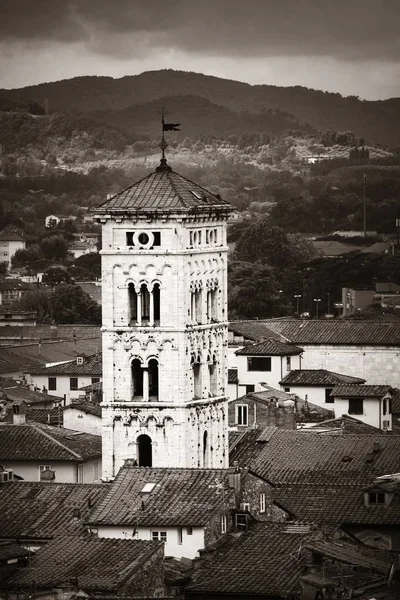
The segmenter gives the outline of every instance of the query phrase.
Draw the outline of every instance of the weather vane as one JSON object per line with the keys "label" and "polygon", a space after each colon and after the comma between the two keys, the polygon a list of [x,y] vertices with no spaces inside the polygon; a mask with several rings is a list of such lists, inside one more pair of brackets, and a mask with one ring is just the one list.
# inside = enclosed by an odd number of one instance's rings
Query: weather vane
{"label": "weather vane", "polygon": [[165,155],[165,151],[168,145],[165,139],[164,132],[167,131],[180,131],[180,123],[165,123],[165,116],[167,112],[163,106],[158,114],[161,114],[162,132],[162,138],[159,146],[162,152],[162,157],[160,167],[156,170],[162,170],[167,168],[170,169],[167,165]]}

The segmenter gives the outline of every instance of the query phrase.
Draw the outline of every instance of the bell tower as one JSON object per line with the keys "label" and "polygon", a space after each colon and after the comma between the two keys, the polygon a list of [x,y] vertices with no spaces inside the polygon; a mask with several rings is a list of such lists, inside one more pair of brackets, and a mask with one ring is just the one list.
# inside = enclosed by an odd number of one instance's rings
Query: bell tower
{"label": "bell tower", "polygon": [[227,403],[226,393],[227,371],[227,263],[226,222],[230,212],[230,205],[196,184],[174,172],[165,160],[163,147],[163,157],[156,171],[105,202],[97,210],[97,218],[102,224],[103,247],[102,252],[103,426],[103,477],[107,479],[115,476],[125,459],[133,459],[141,466],[166,467],[199,467],[222,468],[228,466]]}

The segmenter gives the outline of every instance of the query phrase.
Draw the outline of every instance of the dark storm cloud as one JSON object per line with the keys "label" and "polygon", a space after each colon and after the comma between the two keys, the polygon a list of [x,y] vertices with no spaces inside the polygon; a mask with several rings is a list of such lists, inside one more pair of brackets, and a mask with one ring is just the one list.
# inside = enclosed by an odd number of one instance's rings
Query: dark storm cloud
{"label": "dark storm cloud", "polygon": [[0,35],[3,40],[30,42],[54,41],[84,44],[93,53],[122,57],[139,55],[145,49],[173,49],[196,54],[243,57],[308,55],[313,56],[329,56],[347,60],[385,59],[398,60],[400,53],[400,37],[398,33],[400,18],[400,0],[174,0],[69,0],[0,0]]}

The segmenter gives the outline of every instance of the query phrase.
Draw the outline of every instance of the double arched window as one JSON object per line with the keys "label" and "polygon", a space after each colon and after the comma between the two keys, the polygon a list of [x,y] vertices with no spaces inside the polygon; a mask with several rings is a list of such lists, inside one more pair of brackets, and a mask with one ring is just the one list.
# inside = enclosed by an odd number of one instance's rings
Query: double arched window
{"label": "double arched window", "polygon": [[160,323],[160,284],[156,283],[151,287],[146,283],[142,283],[138,290],[133,283],[129,283],[128,288],[128,294],[129,304],[128,308],[129,312],[129,325],[143,325],[158,326]]}
{"label": "double arched window", "polygon": [[147,364],[143,364],[140,360],[136,358],[131,362],[132,390],[132,397],[133,401],[143,401],[154,402],[159,400],[159,364],[157,359],[155,358],[150,359]]}

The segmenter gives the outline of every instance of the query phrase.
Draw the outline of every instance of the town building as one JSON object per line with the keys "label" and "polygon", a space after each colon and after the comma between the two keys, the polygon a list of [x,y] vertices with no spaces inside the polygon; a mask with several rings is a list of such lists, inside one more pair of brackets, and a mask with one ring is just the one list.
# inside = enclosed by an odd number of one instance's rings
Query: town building
{"label": "town building", "polygon": [[100,381],[102,377],[102,367],[101,354],[95,354],[88,357],[81,355],[77,356],[75,360],[49,366],[30,369],[26,376],[26,380],[29,386],[47,392],[64,399],[64,404],[67,405],[74,399],[78,399],[81,394],[80,388]]}
{"label": "town building", "polygon": [[0,262],[5,262],[8,270],[11,269],[12,259],[16,252],[26,248],[26,243],[24,233],[13,225],[9,225],[0,232]]}
{"label": "town building", "polygon": [[253,391],[259,391],[262,383],[265,383],[274,388],[278,388],[280,380],[289,372],[293,369],[301,369],[301,360],[302,348],[271,338],[252,344],[247,344],[234,352],[234,358],[230,354],[230,362],[229,367],[237,369],[238,384],[235,391],[238,395],[236,398]]}
{"label": "town building", "polygon": [[37,313],[36,311],[15,309],[11,307],[7,306],[0,306],[0,327],[11,326],[36,326]]}
{"label": "town building", "polygon": [[349,384],[343,383],[335,386],[332,391],[330,397],[332,398],[336,416],[346,414],[355,416],[360,420],[368,424],[383,430],[388,431],[392,430],[392,402],[393,390],[390,386],[382,385],[371,385]]}
{"label": "town building", "polygon": [[[280,386],[285,392],[295,394],[304,400],[311,403],[328,409],[334,412],[336,419],[343,414],[348,414],[346,409],[344,413],[339,413],[339,407],[335,402],[331,393],[334,387],[341,384],[364,384],[365,380],[358,377],[354,377],[321,369],[303,369],[299,370],[293,370],[286,375],[280,382]],[[343,410],[343,406],[340,406],[340,410]]]}
{"label": "town building", "polygon": [[76,431],[80,431],[100,436],[102,432],[102,427],[101,408],[99,404],[92,403],[82,400],[75,400],[63,408],[63,422],[65,427]]}
{"label": "town building", "polygon": [[268,481],[236,466],[229,469],[185,468],[147,468],[134,466],[127,460],[115,479],[110,485],[106,495],[93,511],[88,522],[92,533],[102,538],[135,538],[145,540],[160,540],[165,542],[165,552],[166,556],[193,558],[208,545],[213,543],[251,518],[266,521],[281,521],[286,519],[287,513],[272,502],[272,486]]}
{"label": "town building", "polygon": [[231,210],[228,203],[173,171],[163,158],[156,171],[105,202],[96,211],[102,226],[103,388],[103,477],[114,478],[126,458],[136,459],[139,465],[159,467],[201,467],[222,468],[228,465],[226,382],[227,378],[227,265],[226,222]]}
{"label": "town building", "polygon": [[[0,305],[5,308],[11,305],[16,302],[20,301],[22,297],[33,289],[32,284],[28,283],[16,278],[7,277],[0,279]],[[30,325],[27,322],[26,325]]]}
{"label": "town building", "polygon": [[362,320],[349,320],[337,319],[333,320],[317,319],[310,320],[300,319],[268,319],[249,321],[234,321],[229,324],[233,344],[237,351],[239,340],[256,342],[274,335],[281,337],[282,341],[300,346],[303,350],[301,365],[301,369],[322,369],[364,379],[370,384],[386,384],[394,387],[400,387],[400,371],[398,367],[398,358],[400,351],[400,321]]}
{"label": "town building", "polygon": [[7,469],[12,469],[16,477],[31,481],[43,481],[87,483],[92,483],[101,479],[101,437],[89,434],[32,422],[26,422],[26,404],[22,401],[13,403],[14,418],[12,424],[0,422],[0,464]]}

